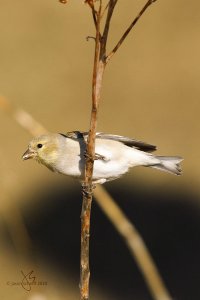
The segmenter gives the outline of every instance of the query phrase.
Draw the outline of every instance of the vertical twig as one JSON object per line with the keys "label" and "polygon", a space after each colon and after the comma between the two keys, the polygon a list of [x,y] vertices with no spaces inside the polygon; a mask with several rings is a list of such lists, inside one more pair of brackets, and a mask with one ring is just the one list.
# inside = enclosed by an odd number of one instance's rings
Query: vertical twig
{"label": "vertical twig", "polygon": [[83,189],[83,197],[81,217],[81,244],[80,267],[80,299],[85,300],[89,299],[89,280],[90,276],[89,259],[89,248],[90,226],[90,221],[92,198],[92,188],[93,190],[92,179],[93,169],[95,150],[95,140],[97,125],[97,120],[98,110],[102,80],[105,64],[102,60],[100,56],[100,45],[101,41],[100,28],[100,19],[101,15],[102,1],[100,1],[99,8],[96,14],[96,19],[95,24],[96,30],[95,47],[94,66],[93,70],[92,93],[92,107],[91,114],[90,127],[87,144],[85,171],[85,179]]}
{"label": "vertical twig", "polygon": [[98,109],[104,69],[110,58],[117,50],[135,24],[150,4],[157,0],[148,0],[145,6],[127,30],[109,56],[106,56],[106,48],[111,19],[118,0],[110,0],[104,10],[103,15],[107,9],[107,14],[103,33],[101,36],[100,27],[102,16],[102,0],[99,0],[99,5],[98,10],[95,9],[93,0],[88,0],[84,1],[89,5],[92,11],[93,19],[96,31],[95,44],[95,50],[93,74],[92,87],[92,108],[91,113],[90,126],[86,148],[85,177],[83,187],[82,185],[83,198],[81,216],[81,243],[80,266],[80,300],[89,300],[89,281],[90,277],[89,258],[89,249],[90,227],[90,222],[93,187],[92,180],[95,151],[95,141],[97,126]]}
{"label": "vertical twig", "polygon": [[94,2],[92,1],[85,1],[85,3],[86,3],[90,6],[92,13],[94,24],[97,30],[97,16],[96,18],[97,13],[94,6]]}
{"label": "vertical twig", "polygon": [[101,52],[106,56],[106,47],[108,36],[110,25],[111,20],[115,6],[116,6],[118,0],[110,0],[108,5],[108,9],[105,25],[102,38]]}

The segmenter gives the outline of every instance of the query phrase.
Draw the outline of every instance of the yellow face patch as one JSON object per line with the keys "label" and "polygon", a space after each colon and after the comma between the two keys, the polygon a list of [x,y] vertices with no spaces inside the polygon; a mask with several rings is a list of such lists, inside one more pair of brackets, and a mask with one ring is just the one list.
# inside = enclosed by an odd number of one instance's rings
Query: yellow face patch
{"label": "yellow face patch", "polygon": [[35,158],[38,162],[43,164],[49,167],[49,164],[54,164],[55,160],[56,161],[58,154],[58,144],[56,139],[53,135],[51,138],[48,136],[42,136],[38,138],[31,141],[29,148],[36,152],[37,154]]}

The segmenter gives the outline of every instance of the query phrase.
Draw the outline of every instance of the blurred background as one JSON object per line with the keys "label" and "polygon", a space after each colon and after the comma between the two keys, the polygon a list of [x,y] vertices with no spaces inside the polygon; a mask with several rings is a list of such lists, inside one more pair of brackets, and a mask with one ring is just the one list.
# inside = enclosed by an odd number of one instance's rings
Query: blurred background
{"label": "blurred background", "polygon": [[[65,6],[55,0],[31,0],[11,1],[1,0],[0,19],[0,129],[0,287],[0,299],[5,300],[37,300],[78,299],[80,231],[81,191],[80,184],[69,178],[55,174],[32,161],[22,162],[21,157],[32,136],[17,123],[9,109],[9,104],[14,109],[23,109],[42,124],[49,132],[63,132],[88,129],[91,103],[91,80],[94,45],[93,40],[86,41],[86,37],[94,35],[94,31],[90,11],[83,1],[71,1]],[[173,298],[177,300],[200,299],[199,273],[200,255],[200,183],[199,136],[200,128],[199,115],[200,105],[199,101],[200,89],[199,79],[200,71],[199,57],[200,49],[199,29],[200,25],[200,4],[198,0],[186,1],[176,0],[158,1],[149,8],[107,67],[104,78],[98,125],[98,130],[132,137],[157,145],[159,155],[179,155],[184,157],[183,176],[177,177],[154,170],[143,168],[134,169],[122,178],[105,186],[142,235],[156,263]],[[124,243],[109,221],[94,201],[92,213],[91,246],[91,299],[123,299],[152,300],[142,276]],[[127,0],[119,2],[113,18],[108,49],[112,49],[122,34],[145,2]],[[32,273],[38,283],[27,292],[21,285],[23,277],[21,271],[25,274]]]}

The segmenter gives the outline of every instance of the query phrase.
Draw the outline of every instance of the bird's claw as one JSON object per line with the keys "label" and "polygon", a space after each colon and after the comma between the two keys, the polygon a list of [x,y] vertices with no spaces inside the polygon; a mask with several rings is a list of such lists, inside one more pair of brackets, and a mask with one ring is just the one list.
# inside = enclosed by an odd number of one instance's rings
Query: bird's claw
{"label": "bird's claw", "polygon": [[87,160],[88,159],[92,161],[97,160],[101,160],[106,161],[106,160],[105,156],[101,155],[97,153],[96,152],[93,158],[91,155],[89,155],[87,151],[84,152],[84,156]]}
{"label": "bird's claw", "polygon": [[93,191],[96,187],[96,185],[94,184],[89,184],[89,185],[83,182],[82,185],[82,192],[83,196],[87,197],[88,196],[92,196],[93,192]]}

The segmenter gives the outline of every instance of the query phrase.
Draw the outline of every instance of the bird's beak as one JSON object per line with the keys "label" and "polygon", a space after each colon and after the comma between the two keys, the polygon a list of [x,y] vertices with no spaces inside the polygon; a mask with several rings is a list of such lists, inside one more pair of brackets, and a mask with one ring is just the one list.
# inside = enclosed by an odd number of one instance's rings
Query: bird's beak
{"label": "bird's beak", "polygon": [[33,150],[29,149],[27,149],[27,151],[23,154],[22,159],[25,160],[33,158],[37,155],[36,154]]}

